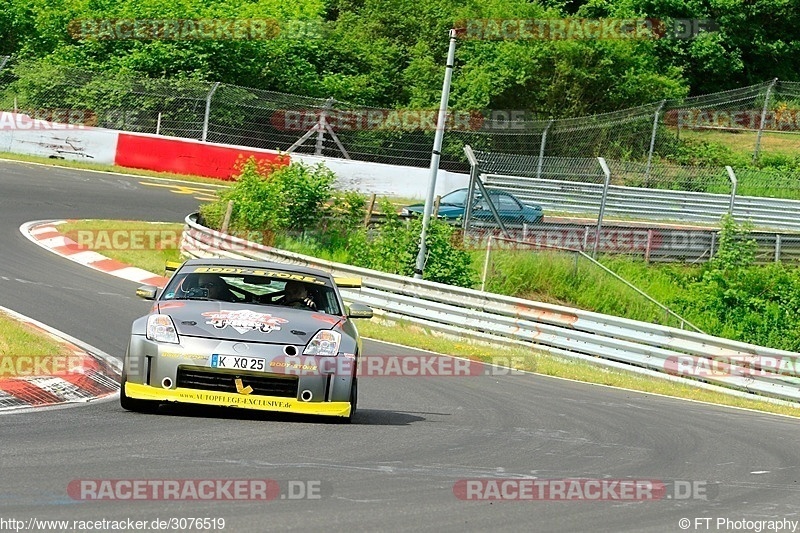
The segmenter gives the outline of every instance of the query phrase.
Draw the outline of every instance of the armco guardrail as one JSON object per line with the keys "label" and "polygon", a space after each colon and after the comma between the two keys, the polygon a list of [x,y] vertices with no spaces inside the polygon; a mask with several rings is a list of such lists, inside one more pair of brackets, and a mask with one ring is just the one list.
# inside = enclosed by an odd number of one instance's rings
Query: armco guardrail
{"label": "armco guardrail", "polygon": [[[384,312],[387,317],[401,319],[458,335],[513,344],[525,344],[560,355],[619,363],[682,376],[681,368],[707,368],[716,370],[703,377],[703,381],[785,400],[800,401],[800,379],[792,372],[783,374],[774,370],[772,362],[800,362],[800,354],[767,348],[663,326],[421,280],[331,262],[256,244],[209,229],[197,223],[197,215],[187,216],[181,249],[185,254],[194,257],[223,257],[268,260],[319,268],[339,276],[362,277],[363,287],[359,290],[341,290],[347,300],[360,302]],[[719,360],[735,362],[728,375],[715,375],[724,365]]]}
{"label": "armco guardrail", "polygon": [[[718,223],[722,215],[729,212],[731,198],[730,194],[718,194],[610,185],[608,191],[605,208],[605,215],[641,219],[672,220],[693,223]],[[506,190],[526,202],[541,205],[545,212],[564,212],[596,215],[599,211],[602,195],[603,183],[542,179],[494,174],[483,174],[485,186]],[[792,230],[800,230],[800,201],[794,200],[746,196],[735,196],[733,215],[737,221],[752,220],[755,227]]]}

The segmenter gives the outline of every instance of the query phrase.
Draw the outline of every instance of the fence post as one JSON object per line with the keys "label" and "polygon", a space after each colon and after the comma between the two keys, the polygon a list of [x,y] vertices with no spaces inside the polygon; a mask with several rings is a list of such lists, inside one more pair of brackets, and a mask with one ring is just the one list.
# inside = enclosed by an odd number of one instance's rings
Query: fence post
{"label": "fence post", "polygon": [[325,103],[322,110],[321,110],[317,128],[317,136],[315,148],[315,155],[320,156],[322,152],[324,140],[324,135],[326,127],[326,116],[334,101],[334,98],[328,98]]}
{"label": "fence post", "polygon": [[493,236],[489,235],[487,243],[487,247],[482,276],[481,285],[481,291],[484,291],[485,287],[490,256],[491,244]]}
{"label": "fence post", "polygon": [[772,90],[779,78],[774,78],[768,87],[765,96],[764,104],[762,110],[760,123],[758,132],[757,133],[756,142],[753,157],[753,164],[757,163],[760,151],[760,145],[762,134],[765,124],[769,101]]}
{"label": "fence post", "polygon": [[551,119],[548,123],[543,132],[540,146],[539,157],[537,164],[537,179],[540,179],[542,171],[543,165],[543,159],[544,155],[547,136],[549,130],[554,121]]}
{"label": "fence post", "polygon": [[480,172],[479,163],[470,145],[465,145],[463,149],[470,164],[469,184],[465,206],[465,212],[462,221],[462,227],[465,238],[468,230],[472,212],[472,205],[474,198],[474,192],[476,185],[476,181],[480,179]]}
{"label": "fence post", "polygon": [[598,217],[595,240],[592,258],[595,259],[597,254],[600,240],[600,236],[606,203],[608,190],[610,185],[611,172],[604,158],[598,157],[598,161],[605,175],[604,185]]}
{"label": "fence post", "polygon": [[775,255],[775,262],[780,262],[781,251],[782,243],[781,234],[777,233],[776,234]]}
{"label": "fence post", "polygon": [[156,132],[155,133],[156,135],[160,135],[161,124],[162,118],[162,112],[159,112],[157,118]]}
{"label": "fence post", "polygon": [[734,172],[731,166],[727,166],[725,167],[731,182],[731,194],[729,208],[729,213],[732,217],[733,215],[735,198],[737,189],[738,181]]}
{"label": "fence post", "polygon": [[211,100],[213,95],[217,89],[221,82],[215,82],[208,94],[206,98],[206,103],[205,110],[203,127],[201,140],[206,141],[208,132],[210,111],[211,107]]}
{"label": "fence post", "polygon": [[646,169],[645,182],[645,186],[649,186],[649,181],[653,154],[657,131],[658,122],[660,113],[666,102],[666,100],[662,100],[659,105],[656,111],[655,111],[653,124],[648,155]]}

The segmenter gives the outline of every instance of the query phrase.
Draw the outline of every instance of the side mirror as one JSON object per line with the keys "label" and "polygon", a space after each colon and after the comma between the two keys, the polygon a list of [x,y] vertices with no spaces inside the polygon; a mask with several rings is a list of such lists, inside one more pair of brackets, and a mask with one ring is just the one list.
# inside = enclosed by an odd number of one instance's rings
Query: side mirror
{"label": "side mirror", "polygon": [[155,300],[158,293],[158,287],[150,285],[144,285],[139,287],[136,291],[136,295],[146,300]]}
{"label": "side mirror", "polygon": [[350,318],[364,318],[368,319],[373,317],[373,310],[369,307],[365,305],[357,303],[353,303],[347,307],[347,316]]}

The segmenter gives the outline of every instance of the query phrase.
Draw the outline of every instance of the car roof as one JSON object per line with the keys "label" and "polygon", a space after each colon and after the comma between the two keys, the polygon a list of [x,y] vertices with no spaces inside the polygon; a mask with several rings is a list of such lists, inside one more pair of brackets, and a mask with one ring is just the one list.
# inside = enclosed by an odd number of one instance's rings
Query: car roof
{"label": "car roof", "polygon": [[331,274],[322,270],[298,265],[290,265],[276,262],[255,260],[243,259],[212,258],[210,259],[191,259],[185,262],[185,266],[226,266],[235,267],[258,268],[283,271],[296,273],[307,274],[330,279],[332,278]]}

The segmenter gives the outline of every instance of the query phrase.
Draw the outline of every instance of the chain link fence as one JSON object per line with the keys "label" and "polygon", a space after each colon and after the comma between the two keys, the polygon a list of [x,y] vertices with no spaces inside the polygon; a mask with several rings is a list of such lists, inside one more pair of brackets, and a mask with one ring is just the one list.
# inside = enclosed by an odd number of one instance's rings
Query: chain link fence
{"label": "chain link fence", "polygon": [[[95,72],[57,67],[37,67],[37,76],[28,75],[28,65],[0,59],[0,110],[26,112],[45,119],[55,113],[94,126],[204,140],[221,143],[427,168],[435,132],[437,109],[386,109],[357,106],[331,99],[313,98],[187,78],[151,79],[120,72]],[[719,140],[720,136],[757,157],[789,157],[800,145],[800,83],[774,80],[757,85],[708,95],[661,102],[587,117],[551,120],[534,119],[528,110],[454,110],[449,114],[440,168],[464,173],[470,168],[462,150],[465,143],[478,150],[538,157],[546,167],[548,157],[577,158],[600,155],[610,159],[646,162],[650,166],[662,156],[681,157],[686,139]]]}
{"label": "chain link fence", "polygon": [[[543,250],[578,251],[596,257],[602,254],[635,256],[649,262],[699,263],[709,260],[719,249],[718,234],[722,217],[728,212],[738,223],[749,222],[754,228],[753,236],[758,244],[758,262],[800,261],[800,173],[784,173],[784,181],[768,180],[752,169],[668,165],[592,158],[533,157],[472,150],[468,145],[465,152],[472,165],[470,189],[475,199],[465,200],[462,227],[473,245],[485,246],[489,238],[512,239]],[[540,210],[544,217],[537,221],[526,214],[532,205]]]}

